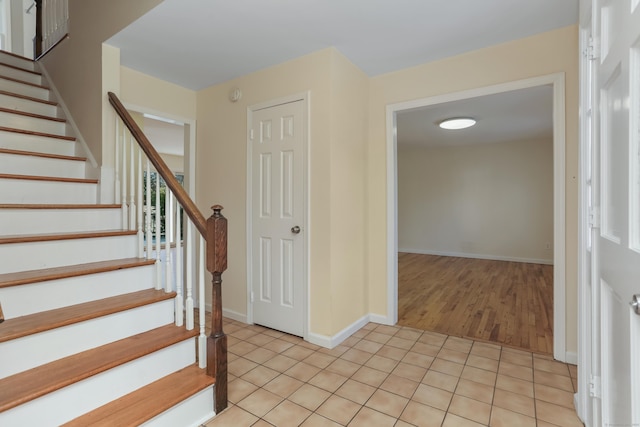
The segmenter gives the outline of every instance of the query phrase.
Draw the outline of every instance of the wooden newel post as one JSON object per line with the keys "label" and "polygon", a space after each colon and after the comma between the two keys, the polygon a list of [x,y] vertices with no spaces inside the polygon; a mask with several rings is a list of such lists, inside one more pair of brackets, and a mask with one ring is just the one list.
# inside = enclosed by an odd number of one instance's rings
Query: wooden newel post
{"label": "wooden newel post", "polygon": [[42,0],[35,0],[36,8],[36,26],[35,43],[34,50],[35,58],[39,58],[42,54],[43,46],[43,27],[42,6],[43,8]]}
{"label": "wooden newel post", "polygon": [[227,269],[227,219],[221,214],[222,206],[214,204],[212,216],[207,221],[207,234],[206,238],[207,244],[207,269],[212,275],[212,317],[211,334],[207,340],[207,374],[215,378],[215,390],[214,407],[216,414],[227,408],[227,338],[223,331],[222,324],[222,301],[221,296],[222,274]]}

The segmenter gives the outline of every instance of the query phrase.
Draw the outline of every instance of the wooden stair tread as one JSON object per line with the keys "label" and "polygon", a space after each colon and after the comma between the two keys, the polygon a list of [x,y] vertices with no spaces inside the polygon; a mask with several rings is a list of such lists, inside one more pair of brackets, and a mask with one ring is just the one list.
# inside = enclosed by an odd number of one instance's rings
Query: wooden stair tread
{"label": "wooden stair tread", "polygon": [[0,107],[0,112],[18,115],[33,118],[52,121],[56,122],[65,123],[66,119],[55,117],[38,114],[23,111]]}
{"label": "wooden stair tread", "polygon": [[11,81],[22,84],[47,90],[49,90],[49,88],[45,86],[25,81],[18,79],[0,75],[0,79],[8,80]]}
{"label": "wooden stair tread", "polygon": [[214,379],[206,375],[206,372],[195,365],[192,365],[160,379],[150,384],[71,421],[62,426],[67,427],[78,427],[90,425],[94,427],[129,426],[140,425],[202,390],[214,384]]}
{"label": "wooden stair tread", "polygon": [[48,176],[19,175],[17,174],[4,174],[0,173],[0,178],[9,179],[31,180],[42,181],[68,182],[72,183],[76,183],[97,184],[99,180],[95,179],[73,178],[54,177]]}
{"label": "wooden stair tread", "polygon": [[4,90],[0,90],[0,95],[10,96],[11,97],[23,99],[44,104],[48,104],[54,106],[58,106],[58,103],[54,101],[42,100],[42,99],[29,96],[17,93]]}
{"label": "wooden stair tread", "polygon": [[39,72],[27,69],[13,65],[0,61],[0,66],[2,66],[29,73],[39,76],[41,76],[43,75]]}
{"label": "wooden stair tread", "polygon": [[8,287],[53,280],[81,276],[144,266],[155,264],[155,259],[149,260],[142,258],[129,258],[125,259],[121,259],[81,264],[60,267],[0,274],[0,288]]}
{"label": "wooden stair tread", "polygon": [[195,337],[198,333],[196,329],[189,331],[171,324],[136,335],[57,360],[49,363],[5,378],[0,380],[0,412],[4,411],[110,369],[185,340]]}
{"label": "wooden stair tread", "polygon": [[123,206],[120,204],[56,204],[53,203],[49,204],[0,204],[0,209],[109,209],[120,208]]}
{"label": "wooden stair tread", "polygon": [[56,233],[46,234],[24,235],[4,236],[0,236],[0,244],[27,243],[33,242],[50,241],[67,240],[93,238],[106,237],[114,237],[121,236],[136,235],[138,231],[132,230],[104,230],[106,231],[88,232],[78,232]]}
{"label": "wooden stair tread", "polygon": [[76,141],[76,138],[71,136],[51,134],[50,133],[38,132],[22,129],[6,127],[0,126],[0,131],[3,131],[23,134],[28,135],[58,139],[69,141]]}
{"label": "wooden stair tread", "polygon": [[72,156],[56,154],[52,154],[39,152],[19,150],[3,148],[0,148],[0,153],[20,155],[38,157],[56,159],[67,160],[80,161],[84,162],[88,159],[86,157]]}
{"label": "wooden stair tread", "polygon": [[70,306],[5,320],[0,329],[0,342],[3,342],[73,324],[161,301],[175,297],[175,292],[166,293],[162,290],[149,289],[131,293]]}

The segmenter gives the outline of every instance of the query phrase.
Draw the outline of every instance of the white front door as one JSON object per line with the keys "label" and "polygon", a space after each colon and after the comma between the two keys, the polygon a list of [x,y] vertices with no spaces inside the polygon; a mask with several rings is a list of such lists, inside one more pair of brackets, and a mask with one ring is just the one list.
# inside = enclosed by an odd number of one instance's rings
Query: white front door
{"label": "white front door", "polygon": [[252,280],[251,291],[253,322],[268,327],[299,336],[304,335],[305,295],[305,263],[304,248],[306,231],[304,225],[304,197],[305,179],[304,144],[305,140],[304,101],[300,100],[253,111],[251,117],[250,142],[252,174],[251,185],[251,276]]}
{"label": "white front door", "polygon": [[601,217],[598,225],[593,230],[593,252],[596,269],[592,279],[594,309],[592,382],[591,387],[594,406],[594,425],[613,426],[640,426],[640,316],[630,304],[635,295],[640,293],[640,0],[594,0],[592,20],[597,49],[594,61],[594,75],[595,87],[593,93],[596,127],[594,156],[595,160],[594,214]]}

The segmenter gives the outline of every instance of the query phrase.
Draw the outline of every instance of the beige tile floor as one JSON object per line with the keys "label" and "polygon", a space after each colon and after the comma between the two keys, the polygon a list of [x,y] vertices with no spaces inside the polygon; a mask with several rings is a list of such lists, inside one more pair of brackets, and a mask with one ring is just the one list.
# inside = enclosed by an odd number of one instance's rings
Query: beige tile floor
{"label": "beige tile floor", "polygon": [[582,426],[573,407],[577,370],[575,366],[557,362],[546,356],[485,343],[402,327],[368,324],[334,349],[329,350],[306,342],[299,338],[266,328],[225,319],[224,329],[228,336],[229,362],[229,407],[207,423],[205,427],[280,426],[332,426],[395,427],[418,426],[466,427],[479,426],[510,427],[565,427]]}

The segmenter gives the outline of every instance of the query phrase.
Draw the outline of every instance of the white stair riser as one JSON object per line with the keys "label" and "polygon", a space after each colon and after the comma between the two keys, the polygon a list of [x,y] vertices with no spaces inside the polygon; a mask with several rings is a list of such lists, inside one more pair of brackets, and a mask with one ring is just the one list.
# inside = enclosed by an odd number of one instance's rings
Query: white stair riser
{"label": "white stair riser", "polygon": [[3,262],[0,266],[0,274],[22,271],[58,267],[68,265],[102,261],[113,259],[126,258],[137,256],[137,236],[117,236],[111,237],[77,239],[53,241],[22,243],[0,244],[0,258]]}
{"label": "white stair riser", "polygon": [[166,300],[161,302],[97,318],[25,337],[8,342],[0,343],[0,379],[50,362],[65,357],[160,327],[174,322],[173,309],[173,300]]}
{"label": "white stair riser", "polygon": [[4,64],[0,63],[0,76],[4,76],[40,85],[42,85],[42,79],[41,75],[32,73],[3,65]]}
{"label": "white stair riser", "polygon": [[195,340],[189,340],[172,346],[89,378],[7,411],[0,413],[0,425],[7,426],[58,426],[94,409],[187,366],[195,362]]}
{"label": "white stair riser", "polygon": [[55,105],[48,104],[12,96],[0,94],[0,104],[3,108],[52,117],[62,117],[58,107]]}
{"label": "white stair riser", "polygon": [[55,121],[32,117],[0,111],[0,126],[18,129],[44,133],[56,135],[67,136],[67,126],[65,122]]}
{"label": "white stair riser", "polygon": [[0,62],[29,70],[36,71],[36,66],[35,62],[25,58],[15,57],[17,56],[10,55],[4,52],[0,52]]}
{"label": "white stair riser", "polygon": [[69,178],[84,178],[86,165],[84,161],[42,157],[16,154],[0,153],[0,173],[13,174],[22,174],[27,173],[38,176],[51,176]]}
{"label": "white stair riser", "polygon": [[11,80],[4,79],[0,78],[0,89],[9,92],[16,93],[36,98],[43,100],[50,100],[50,93],[49,89],[37,86],[34,86],[27,84]]}
{"label": "white stair riser", "polygon": [[55,138],[9,132],[0,131],[0,148],[13,149],[27,151],[32,151],[50,154],[69,155],[75,155],[76,141],[72,141]]}
{"label": "white stair riser", "polygon": [[35,313],[120,295],[152,288],[154,287],[155,267],[152,265],[74,277],[66,278],[10,287],[0,288],[0,301],[2,301],[5,318],[10,319]]}
{"label": "white stair riser", "polygon": [[0,209],[0,235],[12,235],[69,232],[82,232],[122,229],[122,219],[121,208],[101,208],[99,209]]}
{"label": "white stair riser", "polygon": [[52,203],[65,204],[87,204],[96,203],[97,199],[97,184],[87,183],[48,181],[13,179],[0,179],[0,191],[2,203],[25,204],[33,203],[40,204]]}
{"label": "white stair riser", "polygon": [[210,386],[173,407],[140,426],[147,427],[173,427],[177,426],[192,427],[197,427],[202,425],[215,416],[213,404],[213,386]]}

